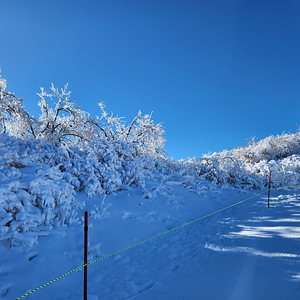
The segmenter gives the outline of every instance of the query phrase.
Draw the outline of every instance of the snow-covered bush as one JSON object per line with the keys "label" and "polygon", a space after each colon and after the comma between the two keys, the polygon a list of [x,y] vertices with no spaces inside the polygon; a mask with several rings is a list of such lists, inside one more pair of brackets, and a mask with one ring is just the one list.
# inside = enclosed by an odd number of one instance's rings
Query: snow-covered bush
{"label": "snow-covered bush", "polygon": [[146,179],[151,177],[156,162],[150,155],[137,155],[137,144],[123,142],[119,140],[102,140],[92,143],[87,143],[84,150],[63,146],[57,146],[37,140],[16,139],[5,134],[0,134],[0,178],[1,182],[0,189],[0,241],[8,240],[11,246],[22,244],[24,248],[30,247],[38,237],[46,234],[51,227],[71,224],[77,221],[75,212],[83,204],[75,202],[75,191],[82,191],[88,196],[99,194],[105,195],[122,189],[126,186],[143,186]]}
{"label": "snow-covered bush", "polygon": [[257,142],[256,143],[253,139],[247,146],[243,147],[235,148],[230,151],[235,158],[243,160],[248,163],[254,163],[263,160],[281,159],[290,156],[294,154],[299,154],[300,150],[300,132],[293,134],[285,134],[274,136],[270,136]]}
{"label": "snow-covered bush", "polygon": [[104,130],[102,127],[102,132],[107,140],[120,140],[126,142],[134,143],[137,147],[137,154],[141,155],[148,154],[152,155],[154,157],[165,157],[167,153],[166,153],[164,149],[165,139],[164,140],[165,132],[163,126],[160,124],[155,124],[151,118],[153,113],[142,116],[141,110],[138,114],[129,125],[126,125],[126,121],[120,117],[116,117],[111,114],[110,117],[105,109],[105,103],[101,102],[98,104],[101,110],[101,117],[97,117],[100,121],[105,120],[105,125]]}
{"label": "snow-covered bush", "polygon": [[67,225],[76,222],[76,215],[75,211],[79,206],[75,201],[75,192],[73,186],[67,183],[57,167],[51,167],[43,163],[38,162],[44,158],[39,157],[39,153],[43,147],[36,147],[37,143],[30,143],[10,137],[5,134],[0,134],[0,178],[1,182],[0,189],[0,240],[8,240],[11,246],[22,244],[24,248],[30,247],[36,240],[40,236],[45,235],[44,231],[48,230],[54,226]]}
{"label": "snow-covered bush", "polygon": [[234,173],[236,173],[235,178],[240,178],[241,174],[240,171],[249,178],[252,176],[252,178],[260,179],[262,186],[266,186],[267,184],[270,171],[272,171],[272,185],[278,187],[288,185],[300,184],[300,171],[299,167],[300,149],[300,132],[293,134],[284,134],[276,136],[277,137],[271,136],[257,142],[252,140],[249,144],[244,147],[235,148],[229,151],[225,150],[221,152],[210,155],[206,155],[205,158],[209,159],[213,159],[221,162],[227,157],[237,162],[239,166]]}
{"label": "snow-covered bush", "polygon": [[97,139],[99,135],[98,125],[96,121],[92,119],[91,115],[80,108],[72,101],[70,99],[71,92],[67,90],[67,84],[60,91],[51,84],[51,93],[47,93],[42,87],[40,93],[38,93],[41,100],[37,103],[41,109],[41,114],[36,122],[38,125],[36,135],[36,137],[45,141],[60,145],[60,144],[77,145],[83,142]]}
{"label": "snow-covered bush", "polygon": [[92,143],[101,140],[111,141],[116,140],[128,143],[132,143],[136,145],[136,150],[138,155],[148,154],[154,157],[165,157],[166,153],[164,149],[165,139],[164,140],[165,132],[162,124],[155,124],[151,118],[152,114],[143,115],[140,111],[130,124],[126,124],[124,118],[108,114],[102,101],[99,105],[102,116],[94,118],[88,113],[83,110],[74,102],[70,100],[71,92],[67,90],[67,84],[60,90],[52,84],[50,89],[50,93],[46,92],[43,87],[38,95],[41,98],[38,104],[41,110],[41,115],[36,119],[32,117],[25,110],[22,104],[22,99],[16,97],[11,93],[6,91],[7,84],[5,79],[0,76],[0,128],[1,132],[6,133],[18,138],[33,138],[57,145],[64,145],[81,147],[86,143]]}

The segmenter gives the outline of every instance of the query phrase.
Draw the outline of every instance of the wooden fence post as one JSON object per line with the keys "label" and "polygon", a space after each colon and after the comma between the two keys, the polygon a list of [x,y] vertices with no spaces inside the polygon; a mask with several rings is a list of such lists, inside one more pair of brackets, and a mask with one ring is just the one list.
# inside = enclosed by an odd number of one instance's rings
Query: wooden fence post
{"label": "wooden fence post", "polygon": [[268,209],[270,206],[270,195],[271,181],[271,173],[272,173],[270,170],[269,178],[268,193]]}
{"label": "wooden fence post", "polygon": [[86,210],[85,214],[85,218],[84,233],[84,269],[84,300],[87,300],[87,271],[88,253],[88,213]]}

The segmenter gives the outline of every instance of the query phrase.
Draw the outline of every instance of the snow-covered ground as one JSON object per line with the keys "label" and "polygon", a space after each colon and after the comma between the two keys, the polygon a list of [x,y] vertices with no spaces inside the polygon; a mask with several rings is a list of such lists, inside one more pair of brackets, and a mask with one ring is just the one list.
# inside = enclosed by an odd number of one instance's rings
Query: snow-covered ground
{"label": "snow-covered ground", "polygon": [[[271,208],[267,208],[266,193],[189,225],[104,259],[89,266],[88,271],[88,300],[105,299],[239,299],[300,299],[300,210],[300,197],[297,191],[272,191]],[[167,198],[161,195],[151,199],[145,199],[139,188],[131,188],[114,194],[89,198],[84,209],[78,209],[78,215],[83,216],[85,210],[89,211],[89,260],[93,260],[121,249],[248,198],[258,192],[233,189],[209,188],[201,195],[189,192],[184,188],[171,182],[174,198]],[[47,235],[39,238],[37,243],[26,251],[20,247],[10,248],[3,240],[0,245],[0,299],[14,299],[81,265],[83,261],[83,219],[80,223],[52,229]],[[31,294],[25,299],[82,299],[83,291],[83,273],[81,269]],[[84,193],[76,193],[76,201],[81,202],[86,200]]]}

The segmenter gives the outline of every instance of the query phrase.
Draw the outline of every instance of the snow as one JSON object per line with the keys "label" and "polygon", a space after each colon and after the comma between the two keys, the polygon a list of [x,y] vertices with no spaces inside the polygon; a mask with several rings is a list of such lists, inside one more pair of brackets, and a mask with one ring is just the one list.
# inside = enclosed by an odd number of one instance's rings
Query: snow
{"label": "snow", "polygon": [[[238,205],[114,255],[88,266],[88,299],[266,299],[298,299],[300,282],[299,249],[300,230],[299,195],[296,191],[272,191],[271,208],[267,208],[266,193]],[[134,188],[104,197],[95,196],[87,200],[85,209],[91,212],[94,205],[111,204],[104,216],[90,212],[89,221],[89,261],[114,252],[213,212],[254,195],[253,191],[243,192],[236,189],[223,189],[208,190],[204,196],[186,191],[183,187],[176,187],[177,201],[166,202],[164,197],[158,197],[153,200],[144,198],[139,188]],[[4,243],[0,244],[1,270],[0,268],[1,284],[0,294],[3,299],[14,299],[81,265],[83,261],[83,221],[82,217],[80,223],[52,229],[47,236],[41,237],[28,251],[18,247],[9,249]],[[27,299],[81,299],[83,291],[83,273],[81,269],[33,293]],[[87,198],[83,193],[77,193],[76,200],[80,202]],[[84,209],[77,212],[83,216]]]}
{"label": "snow", "polygon": [[[27,138],[21,139],[4,134],[0,136],[0,299],[15,299],[55,279],[52,283],[30,294],[27,299],[81,299],[83,291],[83,268],[56,279],[83,264],[83,215],[86,210],[89,214],[89,262],[89,276],[88,283],[89,299],[267,299],[298,299],[300,287],[299,247],[300,229],[299,196],[300,170],[300,133],[268,138],[245,147],[176,162],[171,159],[142,153],[138,154],[135,143],[118,140],[99,140],[76,147]],[[271,207],[267,209],[266,188],[272,170],[272,182]]]}
{"label": "snow", "polygon": [[[222,218],[215,216],[217,225],[209,230],[209,234],[201,237],[196,236],[197,229],[190,229],[189,242],[193,239],[200,244],[199,254],[195,255],[180,265],[180,269],[171,275],[166,275],[163,280],[149,291],[133,299],[275,299],[299,299],[299,260],[300,256],[298,250],[300,233],[298,229],[300,220],[298,212],[299,206],[299,195],[285,195],[281,201],[279,196],[273,198],[274,206],[268,210],[265,205],[265,199],[247,203],[224,212]],[[286,220],[287,215],[292,222]],[[200,224],[194,225],[200,229]],[[289,203],[284,202],[288,199]]]}

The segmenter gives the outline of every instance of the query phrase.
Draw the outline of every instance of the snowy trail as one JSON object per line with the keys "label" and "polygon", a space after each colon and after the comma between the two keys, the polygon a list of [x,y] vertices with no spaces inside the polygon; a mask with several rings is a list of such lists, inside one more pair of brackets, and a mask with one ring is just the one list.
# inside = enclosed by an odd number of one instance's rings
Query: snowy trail
{"label": "snowy trail", "polygon": [[[210,219],[213,224],[204,242],[199,236],[199,232],[205,233],[205,226],[210,224],[197,223],[187,229],[186,249],[192,253],[189,257],[177,259],[178,271],[166,273],[153,288],[135,297],[134,300],[151,299],[224,299],[236,300],[271,299],[300,299],[300,293],[300,199],[299,195],[286,195],[273,198],[273,207],[266,209],[266,201],[251,202],[238,206]],[[191,250],[198,241],[198,251]]]}
{"label": "snowy trail", "polygon": [[[267,209],[265,196],[261,196],[150,241],[89,266],[88,290],[89,300],[156,299],[170,300],[177,299],[193,300],[204,299],[254,300],[259,299],[300,299],[300,196],[294,192],[272,192],[271,208]],[[100,256],[108,254],[199,217],[220,209],[249,197],[253,194],[241,194],[236,190],[210,191],[207,197],[191,194],[187,197],[183,194],[173,203],[169,205],[162,198],[155,201],[142,200],[137,190],[124,199],[128,192],[110,196],[107,201],[113,201],[111,213],[108,219],[91,219],[90,237],[91,243],[90,250]],[[77,225],[54,230],[31,250],[24,253],[2,249],[2,261],[0,271],[2,278],[1,291],[3,299],[10,300],[82,264],[82,226]],[[65,299],[76,300],[82,298],[82,269],[31,295],[27,299]],[[89,199],[90,206],[94,205],[94,199]],[[96,197],[95,201],[102,200]]]}

